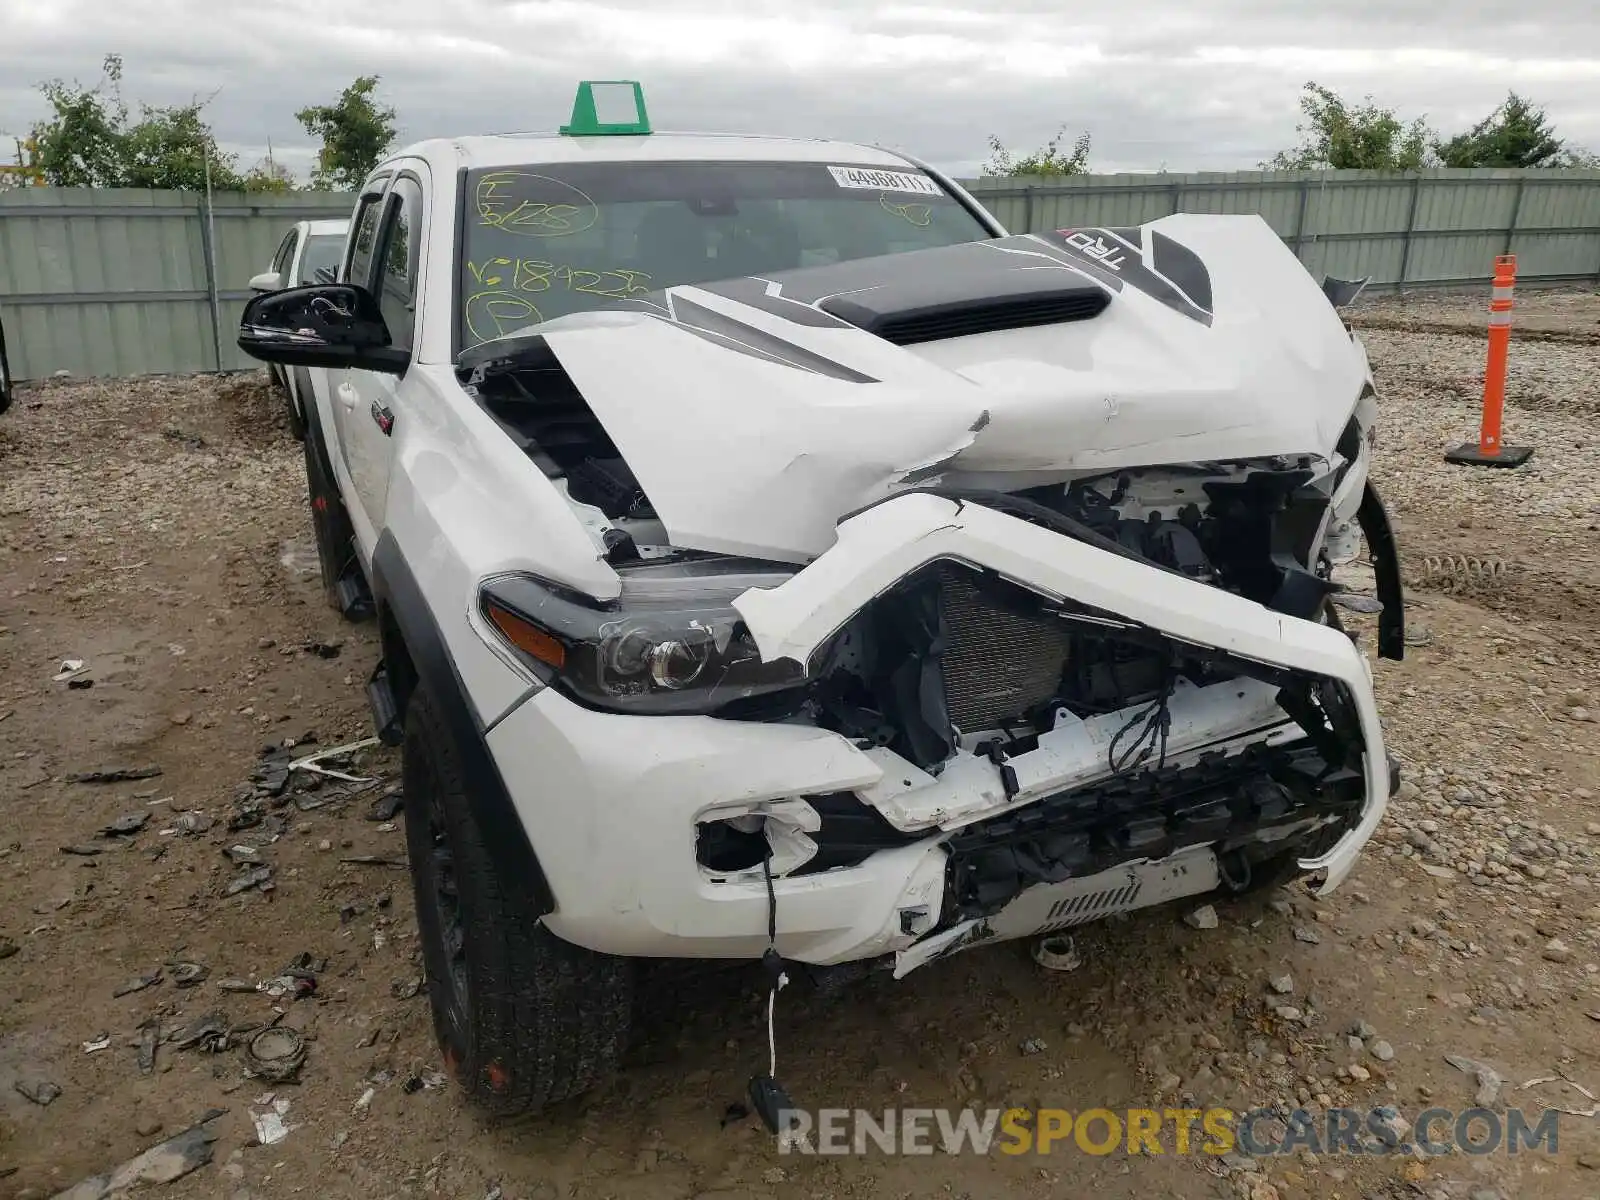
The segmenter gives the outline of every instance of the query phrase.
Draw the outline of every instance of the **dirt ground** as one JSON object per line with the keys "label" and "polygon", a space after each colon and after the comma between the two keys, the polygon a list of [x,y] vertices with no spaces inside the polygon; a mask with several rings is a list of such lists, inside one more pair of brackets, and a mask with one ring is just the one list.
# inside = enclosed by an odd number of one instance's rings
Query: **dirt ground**
{"label": "dirt ground", "polygon": [[[783,1157],[754,1120],[729,1113],[766,1054],[758,976],[663,974],[646,994],[644,1029],[627,1071],[583,1100],[513,1128],[487,1128],[438,1080],[405,869],[346,859],[403,857],[403,831],[375,810],[398,771],[394,754],[362,752],[346,772],[377,779],[255,800],[282,785],[262,750],[294,740],[297,755],[370,735],[362,687],[377,652],[371,627],[343,624],[323,603],[315,580],[301,454],[261,377],[51,383],[27,388],[0,425],[0,1197],[46,1197],[126,1160],[216,1111],[212,1162],[148,1193],[169,1200],[203,1197],[719,1198],[988,1197],[1589,1197],[1600,1194],[1600,1118],[1561,1114],[1556,1153],[1362,1157],[1302,1152],[1279,1158],[1090,1155],[1069,1144],[1050,1155]],[[1518,472],[1447,467],[1443,450],[1474,436],[1483,357],[1483,297],[1368,302],[1359,309],[1385,406],[1376,476],[1397,516],[1409,586],[1407,661],[1375,666],[1387,729],[1408,780],[1352,880],[1325,901],[1299,890],[1218,908],[1217,928],[1193,929],[1173,907],[1079,931],[1077,971],[1043,972],[1022,943],[975,950],[896,982],[869,982],[830,999],[791,988],[779,1004],[780,1077],[802,1104],[866,1108],[951,1107],[1394,1106],[1402,1116],[1471,1106],[1483,1082],[1446,1060],[1461,1055],[1496,1068],[1502,1107],[1587,1111],[1600,1091],[1600,437],[1600,294],[1520,295],[1506,438],[1537,450]],[[277,1021],[303,1033],[309,1052],[296,1083],[246,1077],[240,1030]],[[268,1095],[286,1108],[283,1140],[260,1145],[252,1113],[273,1112]],[[150,765],[161,773],[126,782],[73,782],[83,772]],[[235,1036],[214,1053],[196,1024],[215,1012]],[[308,996],[271,984],[296,964],[316,979]],[[143,1038],[159,1039],[149,1071],[139,1065]],[[1345,614],[1371,645],[1371,617]],[[159,982],[117,995],[160,967]]]}

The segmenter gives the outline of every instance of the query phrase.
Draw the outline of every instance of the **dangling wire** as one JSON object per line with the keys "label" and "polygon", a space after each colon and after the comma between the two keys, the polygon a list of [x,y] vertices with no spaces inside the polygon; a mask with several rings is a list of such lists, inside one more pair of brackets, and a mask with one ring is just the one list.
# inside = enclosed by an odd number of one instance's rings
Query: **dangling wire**
{"label": "dangling wire", "polygon": [[[1165,666],[1160,695],[1150,706],[1133,716],[1114,735],[1108,748],[1108,764],[1113,775],[1120,776],[1143,765],[1153,753],[1157,754],[1157,769],[1164,767],[1171,725],[1170,701],[1176,689],[1177,675],[1176,664],[1169,661]],[[1139,732],[1119,757],[1118,746],[1137,726]]]}
{"label": "dangling wire", "polygon": [[[780,968],[777,972],[769,992],[767,1008],[767,1031],[769,1047],[769,1076],[776,1079],[775,1012],[775,1003],[778,992],[789,983],[787,973]],[[770,866],[771,858],[771,849],[769,845],[762,859],[763,870],[769,905],[768,933],[769,937],[768,955],[776,956],[776,893]]]}

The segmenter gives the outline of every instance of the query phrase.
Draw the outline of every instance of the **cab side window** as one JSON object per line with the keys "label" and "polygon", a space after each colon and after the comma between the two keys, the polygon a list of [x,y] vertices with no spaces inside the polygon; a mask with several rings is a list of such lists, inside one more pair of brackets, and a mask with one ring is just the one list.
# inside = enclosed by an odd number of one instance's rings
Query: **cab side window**
{"label": "cab side window", "polygon": [[369,184],[369,190],[361,196],[356,215],[349,259],[345,266],[343,281],[367,287],[372,280],[372,268],[376,253],[379,224],[383,211],[383,191],[386,180],[378,180]]}
{"label": "cab side window", "polygon": [[385,205],[385,218],[380,234],[381,254],[373,290],[391,337],[392,346],[409,351],[413,346],[423,197],[417,180],[403,175],[394,183]]}
{"label": "cab side window", "polygon": [[271,263],[271,271],[278,273],[285,287],[292,286],[292,281],[287,280],[285,276],[293,256],[297,238],[297,230],[291,230],[282,241]]}

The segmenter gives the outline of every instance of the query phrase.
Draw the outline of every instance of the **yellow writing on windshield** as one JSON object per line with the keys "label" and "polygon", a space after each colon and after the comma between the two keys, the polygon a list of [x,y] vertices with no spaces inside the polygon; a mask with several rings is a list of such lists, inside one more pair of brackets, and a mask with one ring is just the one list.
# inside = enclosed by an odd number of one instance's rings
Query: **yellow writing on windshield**
{"label": "yellow writing on windshield", "polygon": [[507,233],[530,237],[555,238],[582,232],[594,226],[600,217],[594,201],[580,189],[557,179],[522,171],[497,171],[480,176],[475,188],[474,203],[481,225],[499,229]]}
{"label": "yellow writing on windshield", "polygon": [[495,257],[479,263],[467,262],[468,271],[480,287],[487,290],[499,289],[514,292],[542,293],[553,290],[567,290],[612,299],[621,299],[650,290],[648,273],[621,268],[602,270],[579,268],[544,260]]}
{"label": "yellow writing on windshield", "polygon": [[931,224],[932,208],[927,204],[912,202],[902,204],[891,201],[887,195],[879,193],[879,204],[886,211],[902,218],[917,227],[925,227]]}
{"label": "yellow writing on windshield", "polygon": [[464,306],[464,321],[475,343],[481,343],[505,336],[522,328],[541,323],[544,319],[538,307],[524,297],[506,291],[489,291],[471,295]]}

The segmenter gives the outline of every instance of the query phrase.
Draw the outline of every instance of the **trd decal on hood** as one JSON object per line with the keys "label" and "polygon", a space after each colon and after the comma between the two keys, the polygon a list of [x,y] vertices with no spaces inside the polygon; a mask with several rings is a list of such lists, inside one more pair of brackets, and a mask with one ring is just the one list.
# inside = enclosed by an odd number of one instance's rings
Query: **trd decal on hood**
{"label": "trd decal on hood", "polygon": [[648,297],[639,298],[637,304],[684,330],[731,350],[791,367],[854,383],[879,382],[871,376],[735,319],[713,311],[678,294],[678,289],[669,289],[660,295],[659,303]]}
{"label": "trd decal on hood", "polygon": [[1091,227],[1040,233],[1039,237],[1063,248],[1072,259],[1100,281],[1118,292],[1126,284],[1209,328],[1213,319],[1213,299],[1210,275],[1203,261],[1192,250],[1157,230],[1143,228]]}

